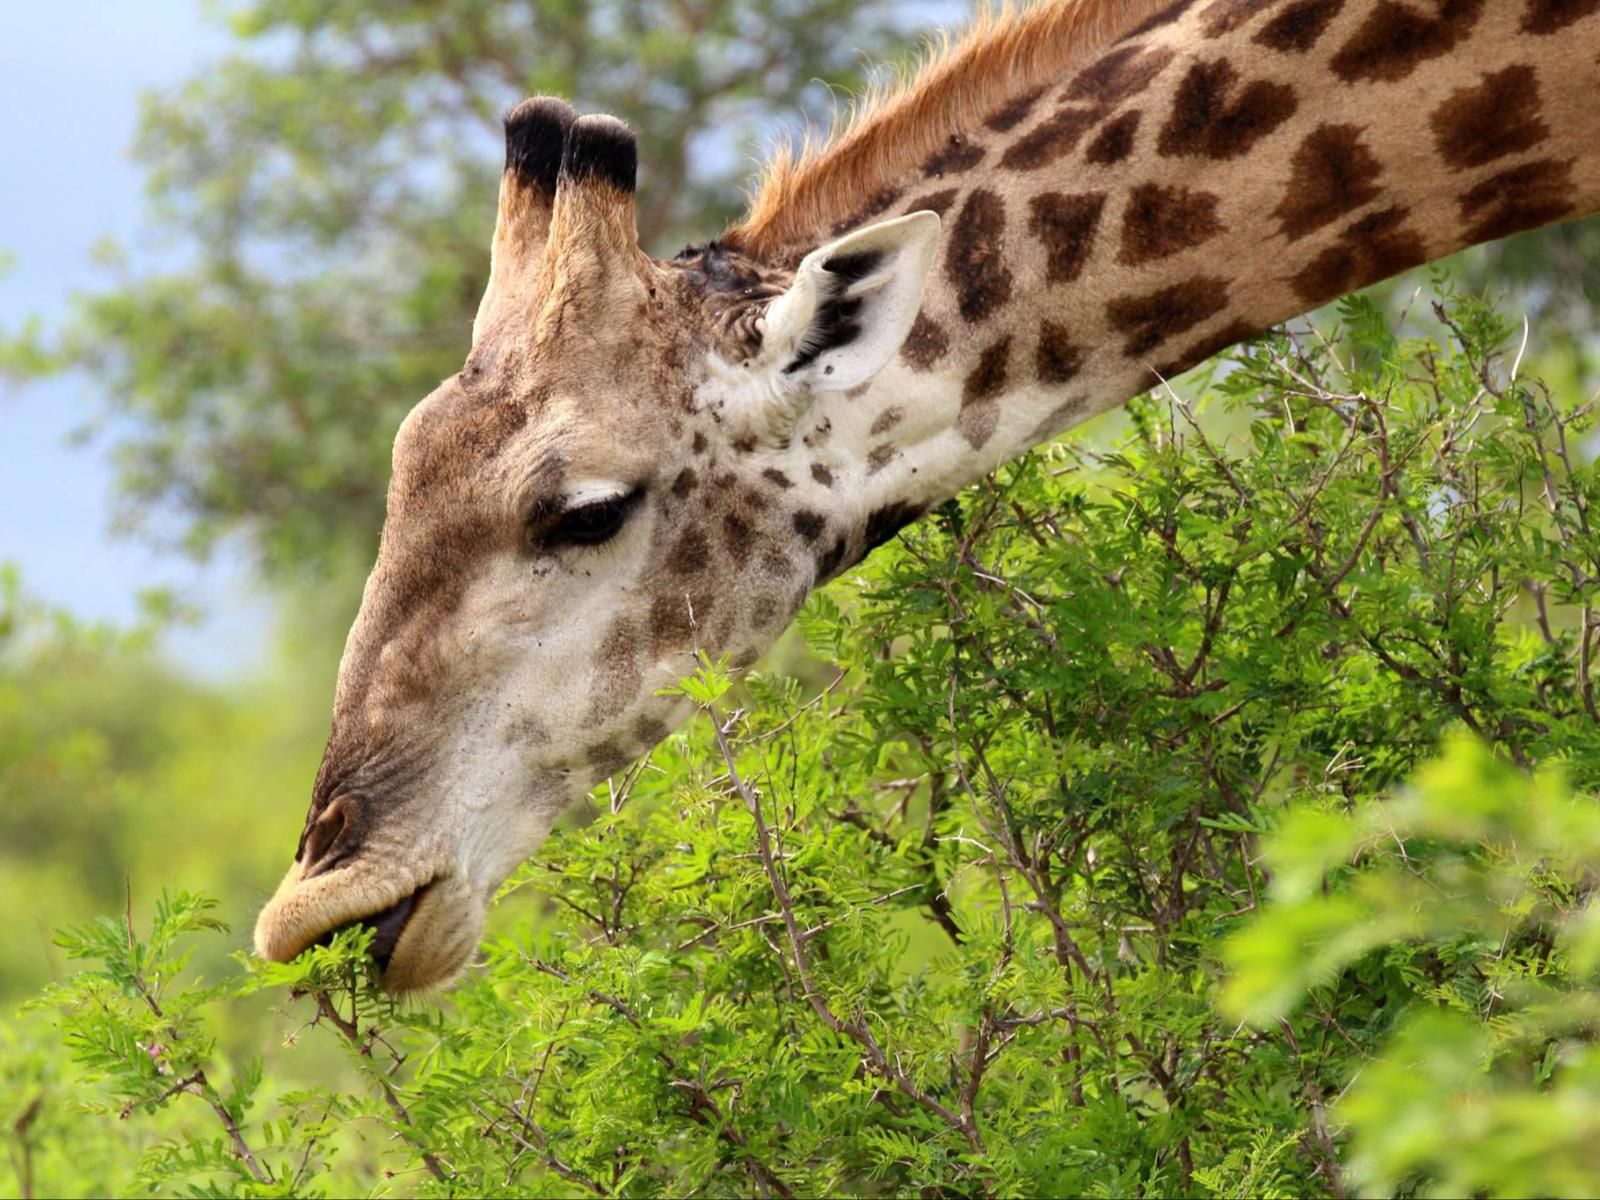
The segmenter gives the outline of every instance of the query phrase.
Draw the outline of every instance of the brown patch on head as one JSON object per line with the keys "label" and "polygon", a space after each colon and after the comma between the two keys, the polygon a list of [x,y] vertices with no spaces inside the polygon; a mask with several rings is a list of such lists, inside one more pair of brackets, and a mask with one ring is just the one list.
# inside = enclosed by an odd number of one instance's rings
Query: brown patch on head
{"label": "brown patch on head", "polygon": [[1102,192],[1075,194],[1049,192],[1033,197],[1030,203],[1029,231],[1040,240],[1046,251],[1046,281],[1053,284],[1071,283],[1079,277],[1088,258],[1105,204],[1106,194]]}
{"label": "brown patch on head", "polygon": [[1520,27],[1522,32],[1542,36],[1557,33],[1584,17],[1600,12],[1600,0],[1526,0],[1526,8]]}
{"label": "brown patch on head", "polygon": [[679,473],[671,487],[672,495],[681,498],[692,492],[698,485],[699,481],[697,473],[692,468],[686,467]]}
{"label": "brown patch on head", "polygon": [[904,410],[901,406],[895,405],[887,408],[882,412],[875,419],[869,430],[870,436],[877,436],[887,432],[900,423],[904,416]]}
{"label": "brown patch on head", "polygon": [[1285,84],[1258,79],[1240,87],[1238,71],[1225,58],[1193,65],[1179,85],[1174,98],[1172,111],[1160,134],[1157,147],[1161,155],[1230,159],[1247,153],[1255,143],[1287,121],[1296,112],[1297,102],[1293,89]]}
{"label": "brown patch on head", "polygon": [[1020,171],[1036,170],[1050,165],[1074,150],[1085,133],[1097,123],[1104,114],[1096,105],[1063,109],[1038,125],[1030,132],[1012,144],[1001,157],[1000,164],[1004,168]]}
{"label": "brown patch on head", "polygon": [[900,354],[902,359],[916,371],[929,371],[949,351],[949,339],[944,329],[924,312],[919,313],[907,337],[901,347]]}
{"label": "brown patch on head", "polygon": [[815,481],[826,487],[832,487],[834,481],[831,471],[824,465],[820,463],[812,463],[810,467],[810,474]]}
{"label": "brown patch on head", "polygon": [[807,509],[800,509],[793,514],[792,521],[795,531],[808,543],[815,542],[826,529],[826,520],[822,515]]}
{"label": "brown patch on head", "polygon": [[1033,109],[1042,94],[1042,89],[1035,89],[1027,92],[1006,104],[986,119],[984,123],[991,130],[1002,133],[1007,132],[1026,119]]}
{"label": "brown patch on head", "polygon": [[706,568],[710,558],[711,550],[706,538],[699,528],[690,525],[680,536],[665,560],[666,570],[677,575],[692,575]]}
{"label": "brown patch on head", "polygon": [[1428,15],[1417,11],[1417,7],[1392,0],[1378,0],[1361,25],[1331,59],[1329,67],[1344,82],[1398,81],[1405,78],[1423,62],[1448,53],[1471,33],[1482,12],[1485,0],[1437,0]]}
{"label": "brown patch on head", "polygon": [[1297,0],[1271,19],[1252,39],[1256,44],[1285,53],[1305,53],[1315,45],[1336,15],[1342,10],[1345,0]]}
{"label": "brown patch on head", "polygon": [[780,581],[786,581],[794,574],[795,568],[793,563],[787,555],[776,549],[770,549],[763,552],[760,558],[760,568],[764,575]]}
{"label": "brown patch on head", "polygon": [[754,539],[754,530],[749,521],[737,512],[724,512],[722,519],[722,529],[723,541],[728,550],[737,562],[742,562],[750,550]]}
{"label": "brown patch on head", "polygon": [[1186,281],[1158,289],[1152,292],[1115,298],[1107,306],[1107,315],[1112,327],[1125,335],[1122,351],[1127,357],[1142,357],[1171,337],[1187,331],[1227,307],[1229,280],[1214,276],[1196,276]]}
{"label": "brown patch on head", "polygon": [[1477,222],[1468,229],[1466,236],[1471,243],[1493,239],[1545,225],[1570,215],[1574,210],[1575,186],[1571,174],[1576,160],[1543,159],[1505,170],[1484,180],[1458,198],[1462,220]]}
{"label": "brown patch on head", "polygon": [[1107,112],[1146,89],[1175,56],[1175,51],[1164,47],[1149,49],[1136,45],[1123,45],[1103,55],[1077,75],[1062,94],[1065,100],[1088,102]]}
{"label": "brown patch on head", "polygon": [[1120,252],[1117,260],[1121,265],[1134,266],[1169,256],[1205,243],[1221,231],[1222,225],[1215,212],[1221,197],[1213,193],[1178,186],[1170,187],[1147,182],[1135,187],[1131,192],[1123,217]]}
{"label": "brown patch on head", "polygon": [[1013,277],[1004,259],[1005,205],[999,194],[989,189],[978,189],[969,195],[954,223],[947,244],[945,271],[948,282],[955,288],[959,312],[967,322],[979,322],[988,318],[1010,299]]}
{"label": "brown patch on head", "polygon": [[591,723],[607,720],[621,712],[637,697],[643,676],[637,660],[637,634],[630,620],[619,617],[602,638],[594,658],[594,674],[590,703],[586,718]]}
{"label": "brown patch on head", "polygon": [[1041,323],[1038,343],[1035,354],[1036,375],[1039,382],[1048,385],[1058,385],[1070,381],[1081,369],[1083,358],[1082,347],[1073,342],[1066,327],[1046,319]]}
{"label": "brown patch on head", "polygon": [[703,432],[698,430],[694,434],[691,443],[692,452],[697,455],[703,454],[707,450],[708,442]]}
{"label": "brown patch on head", "polygon": [[959,133],[950,136],[948,145],[928,158],[923,165],[924,174],[931,178],[942,178],[947,175],[963,173],[982,161],[986,153],[983,147],[972,143]]}
{"label": "brown patch on head", "polygon": [[651,653],[657,660],[694,644],[697,632],[713,614],[715,595],[705,587],[693,592],[673,589],[657,595],[651,600],[650,615]]}
{"label": "brown patch on head", "polygon": [[1381,164],[1361,140],[1362,127],[1352,124],[1321,124],[1304,138],[1291,159],[1292,175],[1282,199],[1273,213],[1288,239],[1293,242],[1359,208],[1380,195],[1376,183],[1382,173]]}
{"label": "brown patch on head", "polygon": [[1296,292],[1308,304],[1318,304],[1389,276],[1426,260],[1427,254],[1422,237],[1405,224],[1410,211],[1399,205],[1370,214],[1355,222],[1341,233],[1337,241],[1323,250],[1290,280]]}
{"label": "brown patch on head", "polygon": [[609,777],[618,773],[630,765],[634,756],[626,753],[613,741],[608,740],[587,749],[585,756],[587,763],[604,777]]}
{"label": "brown patch on head", "polygon": [[752,600],[749,608],[751,626],[758,629],[766,627],[779,617],[783,602],[779,596],[770,592],[758,593]]}
{"label": "brown patch on head", "polygon": [[1282,0],[1214,0],[1200,15],[1200,25],[1203,35],[1209,39],[1216,39],[1234,31],[1244,25],[1253,17]]}
{"label": "brown patch on head", "polygon": [[793,486],[792,482],[783,471],[775,467],[767,467],[762,470],[762,477],[782,490],[787,490]]}
{"label": "brown patch on head", "polygon": [[866,457],[868,475],[875,475],[890,463],[899,453],[896,447],[891,442],[884,442],[874,447]]}
{"label": "brown patch on head", "polygon": [[659,720],[648,716],[641,716],[635,723],[633,729],[634,735],[644,748],[652,747],[666,738],[671,731],[666,724]]}
{"label": "brown patch on head", "polygon": [[1484,73],[1480,85],[1456,89],[1437,107],[1430,118],[1437,149],[1446,163],[1457,170],[1482,166],[1497,159],[1531,150],[1549,136],[1550,128],[1542,119],[1537,75],[1531,65],[1514,65],[1494,73]]}
{"label": "brown patch on head", "polygon": [[1131,110],[1104,126],[1085,150],[1085,161],[1098,165],[1111,165],[1123,161],[1131,154],[1142,115],[1141,110]]}
{"label": "brown patch on head", "polygon": [[980,449],[991,437],[998,422],[999,409],[998,401],[1007,384],[1009,359],[1012,337],[1007,334],[985,349],[980,355],[977,363],[965,379],[957,427],[973,449]]}
{"label": "brown patch on head", "polygon": [[547,744],[550,740],[550,735],[547,725],[531,714],[521,714],[507,724],[504,737],[505,743],[509,745],[538,746]]}

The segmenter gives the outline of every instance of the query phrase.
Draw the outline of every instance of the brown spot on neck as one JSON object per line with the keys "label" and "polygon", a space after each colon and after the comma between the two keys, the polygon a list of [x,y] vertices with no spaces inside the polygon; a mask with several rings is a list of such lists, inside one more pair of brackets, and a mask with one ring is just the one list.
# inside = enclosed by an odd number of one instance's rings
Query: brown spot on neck
{"label": "brown spot on neck", "polygon": [[949,350],[949,337],[941,326],[924,312],[919,313],[900,351],[901,358],[916,371],[923,372],[928,371],[939,362]]}
{"label": "brown spot on neck", "polygon": [[1477,167],[1533,148],[1550,136],[1549,126],[1540,118],[1541,107],[1537,74],[1530,65],[1517,65],[1483,75],[1478,86],[1455,89],[1429,118],[1439,153],[1446,163],[1458,169]]}
{"label": "brown spot on neck", "polygon": [[1543,226],[1569,215],[1573,211],[1576,188],[1572,176],[1575,160],[1544,159],[1510,168],[1483,181],[1458,198],[1463,221],[1474,221],[1465,234],[1469,243],[1484,241]]}
{"label": "brown spot on neck", "polygon": [[1000,165],[1009,170],[1030,171],[1049,166],[1075,149],[1085,133],[1097,123],[1104,114],[1100,107],[1078,106],[1058,112],[1011,145],[1002,156]]}
{"label": "brown spot on neck", "polygon": [[1048,192],[1034,197],[1030,203],[1029,232],[1040,241],[1046,252],[1046,281],[1051,284],[1071,283],[1080,276],[1092,248],[1106,200],[1105,192],[1074,194]]}
{"label": "brown spot on neck", "polygon": [[1124,212],[1118,263],[1125,266],[1136,266],[1172,255],[1204,243],[1220,232],[1222,227],[1215,211],[1221,198],[1214,193],[1174,186],[1146,183],[1133,188]]}
{"label": "brown spot on neck", "polygon": [[1185,332],[1224,309],[1228,303],[1229,280],[1215,276],[1196,276],[1191,279],[1146,293],[1122,296],[1112,300],[1107,307],[1107,315],[1112,327],[1125,335],[1122,351],[1128,357],[1142,357],[1175,335]]}
{"label": "brown spot on neck", "polygon": [[1008,132],[1027,118],[1042,95],[1042,89],[1033,89],[1006,104],[986,119],[984,123],[988,129],[1001,133]]}
{"label": "brown spot on neck", "polygon": [[1600,0],[1526,0],[1526,7],[1520,27],[1523,32],[1541,36],[1545,36],[1560,32],[1580,19],[1600,12]]}
{"label": "brown spot on neck", "polygon": [[1214,0],[1200,15],[1200,27],[1204,36],[1209,39],[1220,38],[1238,29],[1259,13],[1283,1],[1281,0]]}
{"label": "brown spot on neck", "polygon": [[1351,124],[1322,124],[1313,129],[1298,146],[1291,160],[1292,175],[1273,215],[1278,218],[1283,233],[1293,242],[1365,205],[1380,194],[1376,184],[1382,173],[1378,160],[1361,141],[1361,127]]}
{"label": "brown spot on neck", "polygon": [[981,322],[992,315],[1011,298],[1013,275],[1004,258],[1005,206],[1000,194],[988,189],[977,189],[968,197],[953,225],[947,243],[945,277],[956,291],[958,308],[963,318],[970,322]]}
{"label": "brown spot on neck", "polygon": [[1240,86],[1239,73],[1226,58],[1193,64],[1176,91],[1172,110],[1157,142],[1160,155],[1230,159],[1244,155],[1260,140],[1288,120],[1298,108],[1293,88],[1281,83],[1259,80]]}
{"label": "brown spot on neck", "polygon": [[1045,319],[1041,324],[1039,340],[1035,355],[1036,376],[1041,384],[1058,385],[1070,381],[1081,369],[1083,358],[1082,348],[1073,342],[1066,326]]}
{"label": "brown spot on neck", "polygon": [[1298,0],[1268,21],[1252,40],[1257,44],[1285,53],[1305,53],[1313,47],[1327,29],[1332,20],[1343,8],[1345,0]]}
{"label": "brown spot on neck", "polygon": [[1357,220],[1344,230],[1337,241],[1324,249],[1292,278],[1291,282],[1298,296],[1308,304],[1319,304],[1418,264],[1427,258],[1422,238],[1405,223],[1410,211],[1402,206],[1392,206]]}
{"label": "brown spot on neck", "polygon": [[1078,74],[1062,94],[1065,100],[1088,102],[1106,111],[1116,108],[1126,100],[1144,91],[1175,57],[1175,51],[1164,47],[1148,49],[1138,45],[1126,45],[1112,49]]}
{"label": "brown spot on neck", "polygon": [[960,134],[951,135],[948,145],[928,158],[923,165],[924,174],[931,178],[942,178],[947,175],[963,173],[982,161],[986,153],[984,148],[971,142]]}
{"label": "brown spot on neck", "polygon": [[1131,154],[1142,115],[1141,110],[1131,110],[1104,126],[1085,151],[1085,161],[1098,165],[1111,165],[1123,161]]}
{"label": "brown spot on neck", "polygon": [[1330,61],[1330,68],[1337,77],[1347,82],[1397,81],[1405,78],[1424,61],[1447,54],[1472,31],[1483,10],[1485,0],[1440,0],[1430,16],[1417,11],[1416,7],[1391,0],[1381,0]]}
{"label": "brown spot on neck", "polygon": [[998,401],[1008,382],[1009,359],[1012,337],[1007,333],[980,353],[977,363],[964,381],[960,412],[957,419],[957,427],[972,448],[980,449],[991,437],[998,423]]}

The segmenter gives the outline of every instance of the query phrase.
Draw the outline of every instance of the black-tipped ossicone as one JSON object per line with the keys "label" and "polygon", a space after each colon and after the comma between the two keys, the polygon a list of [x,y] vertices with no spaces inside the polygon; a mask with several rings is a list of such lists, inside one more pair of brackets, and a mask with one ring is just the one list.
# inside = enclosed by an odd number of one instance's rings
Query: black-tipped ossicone
{"label": "black-tipped ossicone", "polygon": [[602,180],[627,193],[635,192],[637,171],[636,133],[625,122],[608,115],[587,115],[577,119],[567,132],[565,150],[560,167],[561,178],[580,185],[593,180]]}
{"label": "black-tipped ossicone", "polygon": [[514,174],[519,184],[525,187],[536,187],[550,197],[554,194],[569,130],[577,119],[576,111],[564,100],[550,97],[535,97],[524,100],[508,112],[504,120],[506,148],[505,170]]}

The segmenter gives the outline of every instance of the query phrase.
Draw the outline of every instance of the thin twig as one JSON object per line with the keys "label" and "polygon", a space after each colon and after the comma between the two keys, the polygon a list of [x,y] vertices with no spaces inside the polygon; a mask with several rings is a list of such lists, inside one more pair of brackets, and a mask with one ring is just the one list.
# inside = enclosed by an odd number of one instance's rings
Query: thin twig
{"label": "thin twig", "polygon": [[[426,1168],[439,1182],[447,1182],[453,1177],[435,1156],[419,1144],[417,1131],[409,1112],[383,1073],[373,1076],[389,1108],[405,1131],[403,1135],[418,1151]],[[363,1056],[376,1063],[371,1041],[363,1035],[356,1022],[342,1017],[334,1006],[328,993],[319,990],[315,995],[320,1015],[328,1020],[341,1035]]]}

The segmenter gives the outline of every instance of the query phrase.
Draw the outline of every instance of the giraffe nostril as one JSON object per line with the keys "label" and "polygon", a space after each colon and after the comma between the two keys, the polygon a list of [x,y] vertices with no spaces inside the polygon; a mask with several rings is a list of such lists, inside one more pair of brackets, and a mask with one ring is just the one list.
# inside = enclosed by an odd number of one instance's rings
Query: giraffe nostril
{"label": "giraffe nostril", "polygon": [[327,871],[340,864],[354,852],[359,839],[359,802],[350,796],[341,794],[333,799],[307,829],[299,857],[303,868],[302,877],[307,878]]}

